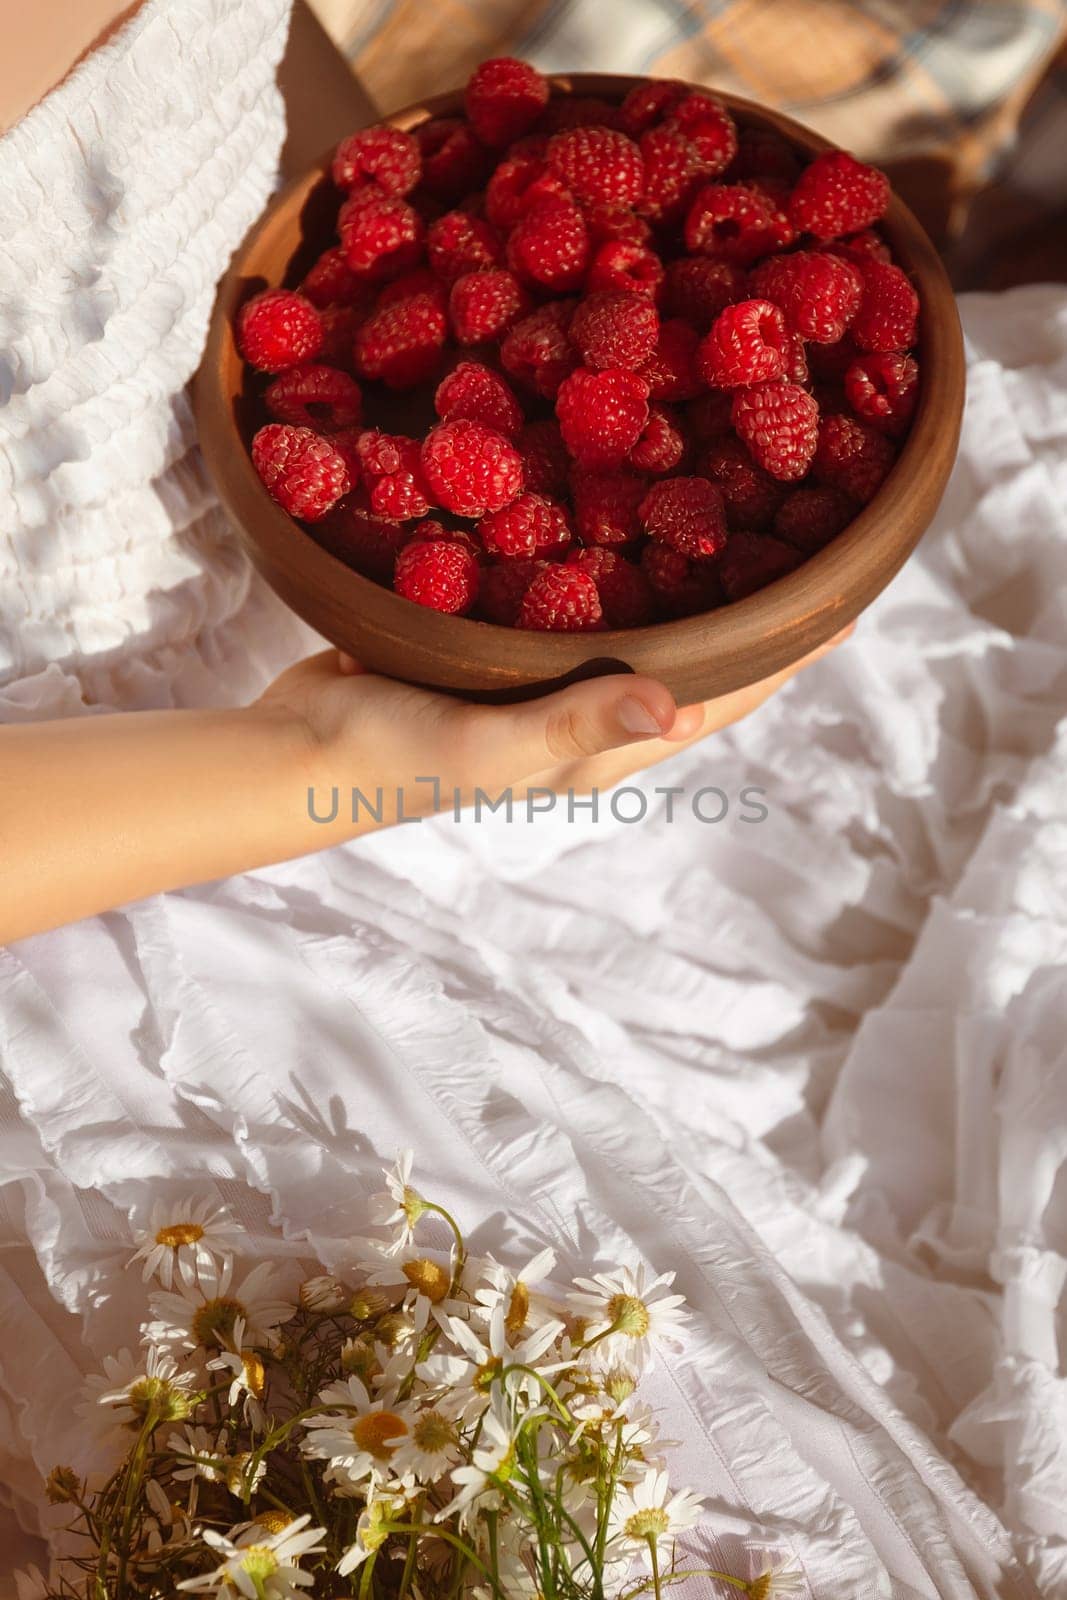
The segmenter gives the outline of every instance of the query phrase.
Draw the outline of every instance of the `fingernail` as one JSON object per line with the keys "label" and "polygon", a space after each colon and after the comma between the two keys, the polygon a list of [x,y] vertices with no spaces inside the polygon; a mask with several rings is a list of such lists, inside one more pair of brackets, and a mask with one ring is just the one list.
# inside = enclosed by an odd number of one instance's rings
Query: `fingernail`
{"label": "fingernail", "polygon": [[659,735],[663,731],[661,725],[643,703],[632,697],[626,697],[619,702],[617,708],[617,717],[620,724],[626,732],[636,735]]}

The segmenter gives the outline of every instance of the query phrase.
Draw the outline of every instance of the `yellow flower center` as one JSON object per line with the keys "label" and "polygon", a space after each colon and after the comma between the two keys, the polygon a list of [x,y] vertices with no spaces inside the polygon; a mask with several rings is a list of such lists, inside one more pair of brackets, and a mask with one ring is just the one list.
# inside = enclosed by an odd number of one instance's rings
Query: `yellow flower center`
{"label": "yellow flower center", "polygon": [[641,1338],[648,1334],[650,1323],[649,1312],[644,1302],[635,1296],[619,1294],[612,1298],[608,1304],[607,1313],[608,1321],[621,1333],[632,1338]]}
{"label": "yellow flower center", "polygon": [[377,1501],[371,1505],[361,1518],[358,1533],[359,1540],[365,1550],[372,1553],[378,1550],[389,1537],[389,1522],[394,1513],[393,1507],[389,1502]]}
{"label": "yellow flower center", "polygon": [[350,1341],[342,1348],[341,1357],[342,1370],[346,1373],[356,1375],[366,1381],[382,1369],[372,1346],[368,1340],[360,1339]]}
{"label": "yellow flower center", "polygon": [[382,1290],[372,1287],[364,1287],[354,1294],[349,1305],[349,1313],[356,1320],[363,1321],[382,1315],[395,1303],[395,1296],[391,1296]]}
{"label": "yellow flower center", "polygon": [[402,1269],[406,1280],[433,1304],[443,1301],[449,1290],[451,1281],[450,1274],[440,1265],[426,1258],[417,1258],[405,1264]]}
{"label": "yellow flower center", "polygon": [[240,1568],[250,1577],[257,1588],[278,1571],[278,1561],[274,1551],[265,1545],[252,1545],[241,1551]]}
{"label": "yellow flower center", "polygon": [[127,1393],[127,1402],[138,1419],[145,1419],[151,1414],[157,1422],[183,1420],[190,1415],[190,1401],[183,1391],[174,1387],[167,1379],[149,1376],[138,1381],[131,1385]]}
{"label": "yellow flower center", "polygon": [[474,1387],[482,1391],[488,1391],[503,1369],[503,1359],[496,1357],[492,1357],[479,1368],[474,1380]]}
{"label": "yellow flower center", "polygon": [[629,1398],[634,1392],[636,1385],[636,1381],[631,1373],[622,1368],[614,1368],[605,1375],[602,1386],[605,1394],[617,1405]]}
{"label": "yellow flower center", "polygon": [[426,1203],[418,1192],[410,1186],[406,1186],[403,1191],[401,1207],[410,1226],[414,1226],[424,1213],[426,1209]]}
{"label": "yellow flower center", "polygon": [[383,1461],[389,1459],[400,1437],[408,1433],[407,1425],[402,1418],[387,1410],[367,1413],[355,1421],[351,1429],[352,1436],[359,1449]]}
{"label": "yellow flower center", "polygon": [[196,1223],[188,1222],[165,1226],[158,1231],[155,1237],[156,1244],[169,1247],[176,1250],[196,1243],[204,1237],[204,1228]]}
{"label": "yellow flower center", "polygon": [[767,1596],[771,1594],[773,1573],[769,1570],[747,1584],[747,1593],[751,1600],[767,1600]]}
{"label": "yellow flower center", "polygon": [[268,1534],[277,1534],[283,1531],[294,1520],[291,1514],[278,1509],[267,1509],[257,1513],[255,1519],[256,1525]]}
{"label": "yellow flower center", "polygon": [[449,1419],[439,1412],[431,1411],[422,1415],[416,1422],[412,1431],[413,1442],[420,1448],[431,1453],[443,1451],[454,1441],[455,1436],[453,1426]]}
{"label": "yellow flower center", "polygon": [[232,1337],[234,1326],[238,1318],[248,1319],[247,1309],[237,1299],[226,1297],[220,1297],[205,1302],[196,1312],[192,1321],[192,1331],[199,1345],[221,1345]]}
{"label": "yellow flower center", "polygon": [[262,1360],[256,1351],[245,1347],[240,1353],[243,1365],[243,1379],[245,1386],[249,1393],[258,1398],[262,1397],[265,1385],[265,1368]]}
{"label": "yellow flower center", "polygon": [[640,1510],[632,1514],[625,1523],[625,1533],[635,1539],[660,1538],[669,1531],[669,1516],[663,1507],[653,1507]]}
{"label": "yellow flower center", "polygon": [[513,1288],[505,1318],[505,1330],[510,1337],[520,1333],[526,1323],[530,1305],[530,1295],[527,1287],[522,1281],[517,1281]]}

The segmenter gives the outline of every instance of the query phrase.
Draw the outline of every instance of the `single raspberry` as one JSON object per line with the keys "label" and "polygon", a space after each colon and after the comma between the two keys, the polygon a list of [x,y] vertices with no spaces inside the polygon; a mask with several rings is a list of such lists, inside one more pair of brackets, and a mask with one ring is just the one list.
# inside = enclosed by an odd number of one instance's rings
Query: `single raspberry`
{"label": "single raspberry", "polygon": [[596,584],[590,575],[571,566],[551,564],[533,579],[522,600],[517,623],[520,628],[543,631],[583,631],[601,628],[603,621],[603,612]]}
{"label": "single raspberry", "polygon": [[569,190],[559,177],[549,170],[542,155],[517,155],[513,153],[496,167],[485,189],[485,212],[489,223],[501,230],[509,230],[531,211],[551,200],[572,200]]}
{"label": "single raspberry", "polygon": [[245,360],[262,372],[280,372],[314,360],[323,345],[323,329],[319,312],[301,293],[282,289],[266,289],[245,303],[238,314],[236,332],[238,348]]}
{"label": "single raspberry", "polygon": [[592,468],[618,465],[622,463],[642,433],[648,418],[649,385],[642,376],[618,367],[595,372],[580,367],[561,383],[556,402],[556,411],[564,441],[579,465]]}
{"label": "single raspberry", "polygon": [[514,324],[500,346],[501,363],[509,374],[547,399],[555,398],[561,384],[577,365],[577,357],[567,335],[576,302],[572,300],[556,300],[543,305]]}
{"label": "single raspberry", "polygon": [[919,297],[906,273],[900,267],[871,260],[862,266],[863,290],[861,302],[851,329],[851,337],[861,350],[883,352],[904,350],[915,342],[918,316],[920,307]]}
{"label": "single raspberry", "polygon": [[663,407],[654,405],[650,407],[648,421],[640,437],[629,453],[629,462],[636,470],[656,475],[672,472],[681,462],[685,452],[686,441],[672,414]]}
{"label": "single raspberry", "polygon": [[504,147],[528,131],[537,121],[548,102],[550,90],[548,82],[538,71],[527,63],[513,58],[503,57],[481,62],[468,81],[465,92],[465,107],[468,118],[478,138],[492,148]]}
{"label": "single raspberry", "polygon": [[458,343],[465,345],[501,339],[518,318],[530,308],[530,297],[514,275],[503,267],[464,274],[453,283],[449,301],[449,311],[453,332]]}
{"label": "single raspberry", "polygon": [[437,118],[420,125],[414,132],[420,151],[422,166],[422,184],[427,191],[444,200],[455,200],[477,189],[484,181],[489,163],[487,152],[465,120],[460,118]]}
{"label": "single raspberry", "polygon": [[660,607],[670,615],[677,617],[692,615],[710,610],[722,603],[725,597],[716,572],[717,561],[693,561],[668,545],[651,540],[641,552],[641,568]]}
{"label": "single raspberry", "polygon": [[421,156],[417,139],[410,133],[384,125],[378,125],[355,133],[341,142],[334,155],[331,171],[334,183],[343,190],[350,190],[371,179],[386,193],[405,196],[418,184],[421,170]]}
{"label": "single raspberry", "polygon": [[730,600],[738,601],[756,592],[796,569],[803,559],[800,552],[770,536],[748,532],[733,533],[719,564],[719,572],[723,586]]}
{"label": "single raspberry", "polygon": [[718,177],[734,160],[738,147],[738,134],[733,118],[721,101],[706,93],[690,93],[673,106],[667,126],[678,130],[688,138],[695,148],[703,165],[707,177]]}
{"label": "single raspberry", "polygon": [[734,437],[727,436],[711,442],[700,459],[701,474],[718,486],[724,498],[728,527],[760,530],[769,527],[785,492],[779,483],[755,464],[745,447]]}
{"label": "single raspberry", "polygon": [[481,572],[476,558],[463,544],[436,535],[445,531],[436,522],[426,522],[416,531],[416,535],[397,555],[393,581],[394,591],[414,603],[448,614],[461,614],[471,609],[478,595]]}
{"label": "single raspberry", "polygon": [[838,413],[824,416],[818,430],[818,443],[813,462],[813,473],[818,481],[843,491],[861,505],[868,504],[881,485],[895,459],[895,449],[885,435],[852,417]]}
{"label": "single raspberry", "polygon": [[608,546],[630,543],[640,536],[642,529],[638,514],[639,508],[648,490],[647,480],[635,472],[623,469],[615,471],[575,471],[572,490],[576,529],[585,545]]}
{"label": "single raspberry", "polygon": [[513,392],[501,376],[481,363],[465,361],[458,364],[438,385],[434,398],[434,407],[441,420],[452,421],[464,418],[477,421],[513,440],[523,425],[523,413]]}
{"label": "single raspberry", "polygon": [[596,252],[603,243],[611,241],[640,246],[646,245],[651,237],[651,229],[648,222],[629,207],[607,203],[582,204],[582,209],[592,250]]}
{"label": "single raspberry", "polygon": [[661,224],[670,224],[680,220],[693,196],[696,188],[707,176],[707,169],[696,147],[678,127],[668,124],[651,128],[640,136],[639,148],[644,163],[645,179],[641,210],[643,214]]}
{"label": "single raspberry", "polygon": [[805,475],[813,457],[818,433],[819,410],[815,400],[797,385],[787,382],[772,382],[738,390],[733,398],[732,417],[734,428],[756,462],[775,479],[793,481]]}
{"label": "single raspberry", "polygon": [[586,283],[586,292],[607,291],[622,291],[655,297],[664,279],[664,266],[657,254],[647,247],[622,241],[607,241],[598,247],[591,262]]}
{"label": "single raspberry", "polygon": [[793,242],[795,234],[788,217],[763,193],[744,185],[711,184],[701,188],[692,202],[685,221],[685,241],[688,251],[747,266],[760,257],[783,249]]}
{"label": "single raspberry", "polygon": [[431,270],[446,284],[451,285],[462,275],[498,265],[503,258],[503,246],[496,232],[487,223],[459,209],[445,214],[430,224],[426,234],[426,247]]}
{"label": "single raspberry", "polygon": [[661,323],[655,353],[641,369],[641,375],[648,383],[651,398],[659,400],[676,401],[694,398],[700,391],[702,386],[696,367],[700,339],[695,329],[681,319],[669,319]]}
{"label": "single raspberry", "polygon": [[650,537],[668,545],[691,559],[706,559],[719,554],[726,541],[726,521],[723,497],[717,486],[701,477],[679,477],[658,482],[651,487],[639,507],[639,519]]}
{"label": "single raspberry", "polygon": [[581,301],[570,324],[569,336],[586,366],[596,369],[615,367],[638,368],[651,358],[655,350],[659,326],[659,318],[653,303],[645,297],[623,292],[594,292]]}
{"label": "single raspberry", "polygon": [[360,325],[356,333],[354,350],[357,369],[365,378],[383,381],[390,389],[408,389],[430,378],[438,368],[447,335],[447,319],[437,297],[431,294],[417,294],[378,309]]}
{"label": "single raspberry", "polygon": [[490,621],[500,625],[512,627],[516,625],[524,596],[534,578],[550,564],[543,559],[502,561],[490,565],[483,575],[480,602],[483,613]]}
{"label": "single raspberry", "polygon": [[697,354],[696,370],[703,383],[710,388],[730,388],[769,381],[783,375],[786,367],[788,339],[783,313],[776,304],[762,298],[745,300],[728,306],[719,314],[710,331],[700,344]]}
{"label": "single raspberry", "polygon": [[616,128],[619,124],[619,108],[600,98],[567,94],[551,99],[539,126],[550,134],[578,127],[593,127]]}
{"label": "single raspberry", "polygon": [[573,551],[566,563],[591,577],[595,583],[606,625],[612,629],[642,626],[650,620],[652,605],[652,593],[647,577],[635,563],[619,553],[610,549],[594,548]]}
{"label": "single raspberry", "polygon": [[322,519],[351,487],[351,477],[344,458],[331,443],[309,429],[282,423],[273,423],[260,428],[253,438],[251,453],[255,469],[274,500],[290,515],[309,522]]}
{"label": "single raspberry", "polygon": [[686,428],[692,440],[697,443],[706,443],[732,432],[732,396],[728,393],[717,391],[695,397],[685,408]]}
{"label": "single raspberry", "polygon": [[391,585],[398,552],[411,537],[411,530],[402,523],[374,515],[367,507],[354,505],[349,498],[335,507],[328,517],[316,527],[316,539],[329,551],[365,576],[383,584]]}
{"label": "single raspberry", "polygon": [[388,434],[376,429],[361,432],[356,441],[355,449],[370,507],[376,515],[401,522],[425,516],[430,507],[431,497],[422,471],[419,441],[405,436]]}
{"label": "single raspberry", "polygon": [[348,264],[345,252],[337,245],[323,252],[310,269],[300,285],[300,292],[315,306],[321,310],[333,305],[350,305],[360,300],[366,291],[365,286]]}
{"label": "single raspberry", "polygon": [[823,344],[834,344],[843,337],[859,308],[863,285],[859,272],[851,262],[820,252],[802,251],[762,261],[749,275],[750,293],[771,301],[782,310],[791,329],[803,338]]}
{"label": "single raspberry", "polygon": [[639,84],[627,93],[620,108],[620,127],[632,138],[637,138],[648,129],[660,123],[669,116],[675,106],[690,94],[687,84],[666,79],[656,79]]}
{"label": "single raspberry", "polygon": [[354,344],[356,331],[364,319],[364,313],[352,306],[332,305],[321,311],[320,316],[323,332],[323,343],[319,354],[321,362],[350,371],[354,369]]}
{"label": "single raspberry", "polygon": [[621,131],[603,127],[578,127],[555,134],[549,141],[547,153],[548,165],[567,186],[576,198],[587,203],[608,203],[633,206],[641,199],[644,187],[644,163],[639,147]]}
{"label": "single raspberry", "polygon": [[557,422],[553,419],[526,423],[515,442],[522,461],[525,486],[529,491],[553,498],[563,495],[567,490],[570,459]]}
{"label": "single raspberry", "polygon": [[481,517],[510,503],[524,489],[521,459],[511,442],[502,434],[477,421],[459,419],[439,424],[429,432],[422,445],[422,463],[425,476],[437,503],[458,515]]}
{"label": "single raspberry", "polygon": [[734,264],[705,257],[681,257],[667,265],[663,305],[669,315],[689,322],[701,333],[707,333],[717,316],[728,306],[746,298],[746,276],[743,270]]}
{"label": "single raspberry", "polygon": [[907,430],[914,412],[918,396],[919,369],[915,359],[897,352],[884,352],[862,356],[847,369],[844,378],[844,387],[850,406],[861,420],[889,435],[899,435]]}
{"label": "single raspberry", "polygon": [[858,161],[846,152],[838,150],[822,153],[800,174],[790,202],[789,214],[796,231],[809,233],[821,240],[829,240],[867,228],[884,214],[889,198],[889,185],[886,176],[878,169]]}
{"label": "single raspberry", "polygon": [[827,253],[862,264],[871,260],[887,263],[893,261],[888,244],[881,235],[872,229],[865,230],[819,247]]}
{"label": "single raspberry", "polygon": [[338,218],[338,231],[347,262],[355,273],[381,280],[395,276],[418,264],[422,251],[425,226],[417,211],[403,198],[378,191],[369,195],[357,190],[342,206]]}
{"label": "single raspberry", "polygon": [[523,493],[505,507],[482,518],[478,526],[478,535],[486,552],[491,555],[508,559],[557,556],[571,544],[573,535],[565,510],[560,504],[537,494]]}
{"label": "single raspberry", "polygon": [[799,549],[811,553],[821,548],[840,533],[855,516],[855,507],[846,494],[827,486],[793,490],[780,505],[775,515],[773,529],[777,536]]}
{"label": "single raspberry", "polygon": [[446,309],[448,296],[447,291],[434,273],[427,266],[419,266],[403,273],[382,286],[376,295],[375,310],[420,295],[429,295],[442,310]]}
{"label": "single raspberry", "polygon": [[795,152],[785,140],[769,129],[751,127],[739,130],[737,154],[730,170],[731,181],[740,181],[746,179],[772,177],[793,184],[799,171],[799,163]]}
{"label": "single raspberry", "polygon": [[556,293],[578,288],[584,279],[590,257],[589,241],[583,217],[577,206],[562,201],[544,202],[520,220],[510,233],[507,244],[507,263],[520,280],[534,287]]}
{"label": "single raspberry", "polygon": [[265,391],[264,399],[270,413],[281,421],[329,432],[354,426],[360,422],[362,411],[362,394],[359,386],[351,376],[330,366],[309,364],[291,369],[275,378]]}

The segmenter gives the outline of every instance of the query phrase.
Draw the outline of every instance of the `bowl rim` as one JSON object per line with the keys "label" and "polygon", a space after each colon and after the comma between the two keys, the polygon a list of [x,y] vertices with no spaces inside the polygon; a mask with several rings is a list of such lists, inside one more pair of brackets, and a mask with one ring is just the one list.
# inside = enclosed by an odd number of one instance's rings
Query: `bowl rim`
{"label": "bowl rim", "polygon": [[[949,429],[952,446],[936,489],[941,496],[958,440],[966,385],[963,341],[954,295],[939,255],[919,221],[894,191],[879,227],[919,289],[938,283],[949,292],[939,297],[951,314],[933,318],[929,292],[921,295],[917,342],[922,374],[917,410],[896,460],[881,487],[840,535],[793,570],[752,594],[709,611],[632,628],[568,633],[522,630],[479,619],[416,608],[421,637],[447,656],[466,655],[463,641],[491,639],[507,681],[531,664],[520,660],[536,644],[537,668],[528,681],[553,681],[603,657],[625,667],[625,655],[639,652],[647,663],[666,638],[695,658],[722,647],[715,634],[728,635],[729,655],[738,657],[769,644],[784,666],[799,656],[789,643],[816,616],[831,611],[842,628],[874,599],[854,593],[855,554],[879,532],[886,539],[934,442],[941,449]],[[232,319],[249,287],[242,267],[279,212],[301,194],[305,199],[327,178],[335,146],[277,190],[234,253],[216,294],[202,361],[194,380],[193,403],[200,424],[227,359],[237,358]],[[357,571],[327,549],[272,500],[243,445],[229,465],[258,504],[257,516],[306,540],[310,549],[336,569],[336,580],[353,594],[374,593],[376,630],[402,642],[411,638],[413,603]],[[792,145],[816,153],[841,147],[785,114],[729,92],[692,83],[693,91],[714,93],[739,120],[770,126]],[[554,92],[618,100],[634,86],[651,80],[640,75],[567,72],[546,74]],[[424,97],[377,120],[409,131],[430,119],[462,113],[462,88]],[[201,448],[224,504],[241,527],[227,490],[220,443],[209,428],[200,426]],[[883,589],[910,555],[925,528],[894,538]],[[242,437],[226,396],[234,433]],[[481,676],[491,678],[493,671],[482,663]]]}

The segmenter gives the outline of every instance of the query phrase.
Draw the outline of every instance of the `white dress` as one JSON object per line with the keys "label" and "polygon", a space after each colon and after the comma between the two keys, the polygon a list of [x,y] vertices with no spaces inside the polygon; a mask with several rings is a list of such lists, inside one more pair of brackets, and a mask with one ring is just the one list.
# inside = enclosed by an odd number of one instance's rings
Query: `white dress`
{"label": "white dress", "polygon": [[[728,1563],[749,1534],[798,1559],[814,1596],[1067,1596],[1067,1389],[1061,1373],[1067,1216],[1067,1076],[1063,1028],[1067,955],[1067,481],[1067,296],[1052,288],[970,299],[971,393],[962,460],[935,530],[850,643],[745,723],[640,780],[647,819],[438,820],[275,868],[128,907],[0,952],[0,1550],[0,1588],[48,1518],[39,1474],[83,1454],[72,1406],[81,1374],[130,1337],[141,1308],[138,1274],[114,1275],[129,1252],[130,1220],[159,1195],[218,1194],[278,1255],[336,1257],[395,1149],[413,1145],[421,1179],[458,1213],[481,1246],[517,1258],[548,1241],[574,1269],[637,1257],[677,1274],[695,1312],[690,1348],[652,1384],[669,1436],[683,1440],[676,1474],[704,1494]],[[245,699],[315,640],[249,575],[196,457],[183,386],[197,363],[216,279],[272,185],[283,120],[273,77],[287,22],[285,0],[154,0],[0,143],[0,715],[7,720]],[[687,796],[715,784],[734,802],[723,823],[697,821]],[[765,789],[766,821],[742,824],[736,798],[746,784]]]}

